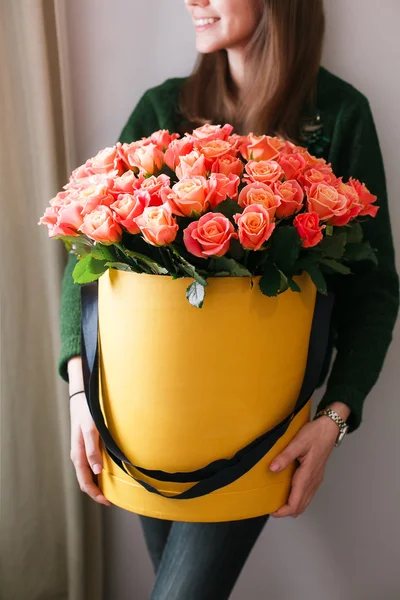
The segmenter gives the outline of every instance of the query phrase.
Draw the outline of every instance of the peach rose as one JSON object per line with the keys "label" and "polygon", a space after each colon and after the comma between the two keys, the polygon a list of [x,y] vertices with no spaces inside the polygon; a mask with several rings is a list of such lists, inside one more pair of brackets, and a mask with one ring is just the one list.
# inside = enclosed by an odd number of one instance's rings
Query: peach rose
{"label": "peach rose", "polygon": [[362,208],[359,214],[360,216],[369,215],[375,217],[380,207],[371,205],[377,200],[377,196],[372,194],[367,188],[365,184],[354,178],[350,176],[349,182],[351,186],[355,189],[358,195]]}
{"label": "peach rose", "polygon": [[107,206],[104,205],[100,205],[90,213],[85,215],[79,230],[90,238],[98,242],[108,245],[119,242],[122,236],[122,229],[115,219],[113,211]]}
{"label": "peach rose", "polygon": [[273,160],[262,160],[258,161],[252,160],[247,163],[245,167],[246,172],[245,179],[254,182],[260,182],[268,184],[271,184],[283,178],[284,172],[279,163]]}
{"label": "peach rose", "polygon": [[244,166],[242,161],[238,158],[232,155],[228,154],[215,160],[212,165],[212,169],[211,169],[213,173],[220,173],[229,176],[231,173],[240,177],[242,176],[244,170]]}
{"label": "peach rose", "polygon": [[193,150],[192,152],[184,156],[179,156],[179,163],[176,169],[176,174],[179,180],[190,177],[199,176],[206,177],[207,170],[205,164],[205,157],[197,150]]}
{"label": "peach rose", "polygon": [[356,191],[352,185],[343,183],[342,178],[339,178],[335,186],[339,194],[343,195],[346,199],[346,203],[347,209],[343,214],[339,216],[335,216],[330,219],[329,224],[337,226],[342,226],[346,225],[349,221],[357,216],[360,212],[362,208],[359,197]]}
{"label": "peach rose", "polygon": [[310,188],[307,199],[307,207],[309,212],[316,212],[321,220],[331,223],[332,219],[345,215],[348,209],[348,203],[347,198],[334,187],[323,183],[315,183]]}
{"label": "peach rose", "polygon": [[329,166],[326,161],[322,156],[318,158],[310,154],[308,150],[304,147],[300,146],[296,146],[296,152],[300,154],[305,159],[307,166],[325,166],[323,165]]}
{"label": "peach rose", "polygon": [[319,215],[315,212],[305,212],[297,215],[294,220],[293,223],[302,241],[302,247],[307,248],[317,245],[323,238],[322,230],[327,226],[325,225],[319,226]]}
{"label": "peach rose", "polygon": [[164,153],[157,148],[156,144],[150,142],[144,144],[140,142],[134,142],[130,144],[119,144],[118,149],[120,155],[124,163],[128,169],[137,169],[142,173],[152,175],[157,171],[161,169],[164,161]]}
{"label": "peach rose", "polygon": [[161,198],[161,190],[165,188],[169,190],[170,183],[170,179],[166,174],[162,174],[157,177],[153,176],[148,177],[143,179],[137,189],[148,192],[150,195],[150,206],[158,206],[164,202]]}
{"label": "peach rose", "polygon": [[281,203],[281,196],[275,193],[269,185],[259,182],[251,183],[244,187],[239,194],[238,203],[242,208],[252,204],[261,204],[268,212],[271,220],[275,217],[276,209]]}
{"label": "peach rose", "polygon": [[236,200],[238,196],[238,188],[240,183],[240,179],[237,175],[231,174],[228,176],[218,173],[212,173],[208,181],[209,187],[209,197],[208,199],[211,207],[214,208],[219,204],[229,197],[233,200]]}
{"label": "peach rose", "polygon": [[110,192],[115,199],[121,194],[132,194],[137,187],[137,185],[140,180],[132,171],[128,170],[121,176],[115,178],[112,183],[112,187],[110,188]]}
{"label": "peach rose", "polygon": [[330,165],[317,165],[315,166],[307,167],[303,172],[298,178],[299,183],[305,189],[307,193],[313,184],[323,183],[334,186],[336,183],[337,179],[331,169]]}
{"label": "peach rose", "polygon": [[139,226],[137,224],[134,219],[142,214],[145,208],[150,205],[151,198],[149,192],[142,190],[136,190],[134,195],[126,194],[120,194],[117,199],[110,207],[115,213],[115,220],[131,234],[136,234],[140,232]]}
{"label": "peach rose", "polygon": [[153,133],[150,137],[150,142],[154,143],[157,147],[157,148],[163,152],[167,149],[170,143],[174,140],[179,138],[179,134],[176,133],[170,134],[168,130],[163,129]]}
{"label": "peach rose", "polygon": [[275,223],[271,223],[268,212],[262,205],[253,204],[245,208],[242,214],[238,214],[234,215],[234,219],[238,227],[238,233],[240,242],[244,249],[256,251],[260,249],[264,242],[270,238],[275,227]]}
{"label": "peach rose", "polygon": [[279,152],[272,142],[271,137],[265,135],[259,136],[250,133],[242,142],[239,146],[239,150],[246,161],[253,160],[259,161],[260,160],[274,160],[279,156]]}
{"label": "peach rose", "polygon": [[89,186],[75,192],[70,198],[75,199],[82,203],[82,213],[85,215],[90,213],[100,205],[110,206],[114,200],[113,196],[109,192],[108,186],[100,184]]}
{"label": "peach rose", "polygon": [[188,251],[195,256],[203,258],[207,258],[211,256],[216,256],[220,257],[228,252],[230,245],[231,239],[238,237],[233,225],[225,216],[220,213],[213,213],[211,212],[204,215],[197,221],[191,223],[183,232],[185,246]]}
{"label": "peach rose", "polygon": [[185,156],[193,151],[194,143],[194,139],[185,136],[180,139],[173,140],[166,151],[164,157],[164,162],[171,170],[175,170],[180,163],[180,157]]}
{"label": "peach rose", "polygon": [[211,169],[213,162],[217,159],[228,154],[232,154],[232,149],[231,144],[227,141],[220,139],[214,139],[210,141],[207,140],[203,141],[196,141],[195,146],[199,151],[205,158],[205,163],[207,170]]}
{"label": "peach rose", "polygon": [[156,246],[162,246],[170,244],[174,241],[179,228],[174,218],[164,206],[150,207],[145,208],[142,214],[138,217],[135,220],[145,240],[150,244]]}
{"label": "peach rose", "polygon": [[286,154],[282,153],[277,159],[278,164],[279,163],[285,174],[286,179],[290,180],[295,179],[297,180],[303,172],[307,165],[305,158],[301,154],[297,153]]}
{"label": "peach rose", "polygon": [[111,171],[117,171],[120,176],[125,171],[117,146],[112,147],[108,147],[102,150],[94,157],[88,160],[85,166],[88,171],[93,174],[105,174]]}
{"label": "peach rose", "polygon": [[187,178],[183,179],[177,183],[171,188],[164,188],[161,192],[161,196],[163,203],[167,206],[171,213],[178,216],[197,217],[205,212],[209,206],[209,188],[208,181],[202,176]]}
{"label": "peach rose", "polygon": [[276,182],[272,187],[272,188],[276,195],[280,196],[281,202],[276,211],[276,217],[280,219],[289,217],[302,209],[304,198],[304,192],[299,183],[295,180],[289,179],[283,182]]}
{"label": "peach rose", "polygon": [[80,235],[79,233],[79,229],[83,223],[84,217],[82,210],[82,205],[78,202],[72,202],[60,208],[58,212],[58,217],[53,234],[57,235],[72,236]]}
{"label": "peach rose", "polygon": [[193,130],[192,136],[198,140],[209,140],[216,139],[227,140],[233,129],[233,125],[226,124],[222,127],[219,125],[212,125],[208,123],[204,125]]}

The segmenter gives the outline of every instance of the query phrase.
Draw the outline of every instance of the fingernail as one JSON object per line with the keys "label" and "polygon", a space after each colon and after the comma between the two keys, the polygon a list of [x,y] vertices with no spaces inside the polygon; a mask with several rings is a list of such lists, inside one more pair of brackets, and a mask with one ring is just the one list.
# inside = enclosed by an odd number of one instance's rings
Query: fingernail
{"label": "fingernail", "polygon": [[272,462],[270,466],[270,470],[274,471],[278,471],[280,467],[278,463],[276,462]]}
{"label": "fingernail", "polygon": [[97,463],[93,467],[93,471],[96,475],[100,473],[101,473],[102,469],[101,465]]}

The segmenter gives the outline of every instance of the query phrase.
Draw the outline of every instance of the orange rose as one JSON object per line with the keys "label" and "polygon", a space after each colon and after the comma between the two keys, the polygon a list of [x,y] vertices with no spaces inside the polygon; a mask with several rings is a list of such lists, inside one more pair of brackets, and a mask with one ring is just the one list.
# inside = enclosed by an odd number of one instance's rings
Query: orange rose
{"label": "orange rose", "polygon": [[190,153],[179,157],[179,163],[176,168],[176,174],[179,180],[186,178],[197,176],[201,176],[205,177],[207,171],[205,163],[205,157],[198,150],[194,150]]}
{"label": "orange rose", "polygon": [[196,177],[185,178],[173,185],[172,189],[168,188],[164,188],[160,194],[164,203],[172,213],[178,216],[197,217],[205,212],[209,206],[209,185],[207,180],[201,176]]}
{"label": "orange rose", "polygon": [[134,220],[138,226],[143,236],[148,243],[155,246],[162,246],[167,245],[173,242],[179,228],[174,218],[164,206],[159,206],[157,207],[149,207],[145,208],[142,214]]}
{"label": "orange rose", "polygon": [[276,142],[272,141],[271,137],[265,135],[257,136],[251,133],[242,140],[242,142],[239,146],[239,150],[246,161],[253,160],[274,160],[279,156],[279,151],[276,146]]}
{"label": "orange rose", "polygon": [[279,163],[273,160],[262,160],[258,161],[252,160],[247,163],[245,167],[246,173],[245,178],[253,182],[260,182],[268,184],[271,184],[283,178],[284,172]]}
{"label": "orange rose", "polygon": [[260,204],[268,211],[270,219],[273,220],[275,216],[276,209],[281,203],[281,197],[273,191],[271,187],[263,183],[255,182],[256,183],[251,183],[244,187],[240,193],[238,199],[238,204],[243,207],[254,204]]}
{"label": "orange rose", "polygon": [[241,177],[244,170],[244,166],[242,161],[238,158],[232,155],[228,154],[215,160],[212,165],[212,169],[211,169],[213,173],[220,173],[228,176],[232,174]]}
{"label": "orange rose", "polygon": [[256,251],[260,249],[266,240],[267,242],[275,228],[275,223],[271,223],[268,212],[262,205],[253,204],[246,207],[242,214],[235,214],[234,219],[238,227],[239,240],[244,249]]}
{"label": "orange rose", "polygon": [[299,183],[294,180],[287,180],[284,182],[276,182],[272,187],[275,193],[276,194],[281,197],[281,202],[276,211],[276,217],[280,219],[289,217],[303,209],[304,192]]}
{"label": "orange rose", "polygon": [[332,186],[324,183],[316,183],[311,186],[307,199],[307,207],[310,212],[314,211],[318,214],[320,219],[329,223],[337,217],[341,217],[347,213],[348,207],[348,202],[347,198]]}
{"label": "orange rose", "polygon": [[195,138],[199,140],[209,140],[216,139],[227,140],[233,129],[233,125],[226,124],[222,127],[219,125],[212,125],[208,123],[204,125],[193,130],[191,135]]}
{"label": "orange rose", "polygon": [[85,215],[82,224],[78,230],[85,234],[90,238],[98,242],[108,245],[117,242],[119,242],[122,236],[122,229],[115,219],[113,212],[108,206],[100,205],[90,213]]}
{"label": "orange rose", "polygon": [[313,184],[323,183],[334,186],[337,183],[337,179],[329,165],[323,164],[325,165],[319,165],[307,167],[303,172],[298,178],[299,183],[307,192]]}
{"label": "orange rose", "polygon": [[317,245],[323,238],[322,230],[327,226],[325,225],[319,226],[319,215],[315,212],[304,212],[306,213],[301,213],[295,217],[293,223],[302,241],[302,246],[305,248],[311,247]]}
{"label": "orange rose", "polygon": [[277,162],[279,163],[285,174],[286,179],[291,180],[297,180],[303,172],[306,167],[306,162],[303,156],[299,153],[293,153],[289,154],[282,154],[277,158]]}
{"label": "orange rose", "polygon": [[377,196],[372,194],[367,188],[365,184],[354,178],[350,177],[349,182],[351,186],[355,189],[358,195],[362,208],[358,215],[362,215],[360,216],[369,215],[375,217],[377,212],[380,207],[371,205],[377,200]]}

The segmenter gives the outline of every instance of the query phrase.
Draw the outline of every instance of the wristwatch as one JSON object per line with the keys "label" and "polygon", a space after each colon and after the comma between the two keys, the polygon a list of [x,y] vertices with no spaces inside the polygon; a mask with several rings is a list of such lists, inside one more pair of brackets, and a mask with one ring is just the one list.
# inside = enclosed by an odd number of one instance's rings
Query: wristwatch
{"label": "wristwatch", "polygon": [[320,417],[320,416],[325,415],[331,418],[339,427],[339,431],[338,436],[335,443],[335,446],[339,446],[348,430],[349,426],[340,416],[337,412],[331,409],[323,409],[318,411],[314,417],[313,420]]}

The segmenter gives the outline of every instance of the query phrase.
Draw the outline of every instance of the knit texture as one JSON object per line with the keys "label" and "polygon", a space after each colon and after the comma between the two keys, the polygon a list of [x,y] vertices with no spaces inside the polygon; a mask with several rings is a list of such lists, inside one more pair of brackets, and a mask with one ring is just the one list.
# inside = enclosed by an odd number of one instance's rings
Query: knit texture
{"label": "knit texture", "polygon": [[[324,157],[332,166],[334,173],[345,181],[351,176],[365,182],[370,191],[379,197],[376,204],[380,206],[376,216],[363,223],[364,236],[376,250],[379,262],[378,267],[367,272],[328,278],[336,297],[332,319],[330,341],[318,387],[327,380],[326,390],[318,405],[317,411],[336,401],[344,402],[352,411],[347,420],[350,433],[358,429],[362,420],[364,401],[379,377],[391,341],[399,306],[399,278],[395,265],[395,254],[389,213],[385,173],[380,145],[369,101],[358,89],[321,66],[319,71],[317,85],[317,108],[320,118],[321,127],[319,133],[303,143],[313,154]],[[185,78],[173,78],[145,92],[134,109],[120,135],[119,141],[128,143],[150,135],[154,131],[167,128],[170,132],[179,131],[181,122],[177,104],[178,92]],[[73,283],[72,272],[77,260],[70,252],[63,277],[60,318],[61,350],[59,360],[59,375],[68,382],[67,364],[70,358],[80,354],[80,285]],[[334,348],[337,352],[330,370]]]}

